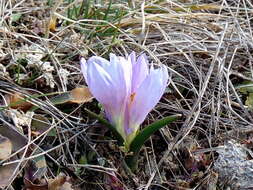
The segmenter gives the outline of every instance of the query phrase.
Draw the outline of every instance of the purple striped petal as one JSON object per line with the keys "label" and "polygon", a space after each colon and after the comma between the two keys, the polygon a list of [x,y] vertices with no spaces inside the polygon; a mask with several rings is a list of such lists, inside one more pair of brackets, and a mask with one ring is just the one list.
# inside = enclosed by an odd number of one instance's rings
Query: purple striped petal
{"label": "purple striped petal", "polygon": [[113,54],[110,54],[110,65],[107,69],[106,67],[108,73],[113,77],[113,79],[117,85],[117,87],[121,92],[122,90],[127,93],[123,95],[126,95],[130,94],[131,86],[132,71],[132,67],[131,62],[123,57],[117,56]]}
{"label": "purple striped petal", "polygon": [[145,119],[148,114],[155,106],[158,103],[164,92],[167,84],[168,78],[168,72],[166,67],[162,66],[161,68],[157,69],[151,69],[149,74],[145,79],[138,89],[136,90],[135,94],[132,94],[132,103],[130,100],[130,105],[131,107],[129,111],[130,120],[129,121],[129,127],[133,126],[140,125]]}
{"label": "purple striped petal", "polygon": [[97,61],[95,57],[90,58],[87,63],[88,64],[87,69],[87,77],[86,81],[88,85],[91,92],[96,99],[100,102],[105,105],[112,105],[113,103],[112,98],[111,100],[112,91],[115,91],[115,86],[114,82],[111,77],[96,61]]}
{"label": "purple striped petal", "polygon": [[128,58],[132,65],[134,68],[134,66],[136,63],[136,53],[133,51],[128,57]]}
{"label": "purple striped petal", "polygon": [[104,107],[107,117],[121,135],[125,140],[127,147],[134,137],[135,137],[140,125],[145,119],[148,113],[153,109],[160,99],[166,87],[168,79],[168,72],[166,67],[164,66],[158,69],[154,69],[152,65],[149,70],[146,54],[143,54],[136,59],[136,54],[133,52],[126,58],[110,54],[110,61],[97,56],[90,57],[87,62],[82,57],[81,62],[81,70],[92,94]]}
{"label": "purple striped petal", "polygon": [[110,61],[109,61],[97,56],[91,57],[85,64],[85,60],[81,60],[81,68],[85,78],[90,90],[93,95],[104,107],[107,116],[110,121],[117,129],[121,133],[122,137],[125,137],[124,127],[124,117],[126,106],[131,89],[131,83],[132,67],[131,62],[126,59],[122,57],[115,56],[114,54],[110,54]]}
{"label": "purple striped petal", "polygon": [[132,63],[133,70],[132,79],[132,92],[135,92],[137,88],[139,88],[140,85],[144,80],[148,74],[148,62],[147,58],[145,54],[140,55],[136,62],[135,54],[134,52],[130,54],[130,58]]}

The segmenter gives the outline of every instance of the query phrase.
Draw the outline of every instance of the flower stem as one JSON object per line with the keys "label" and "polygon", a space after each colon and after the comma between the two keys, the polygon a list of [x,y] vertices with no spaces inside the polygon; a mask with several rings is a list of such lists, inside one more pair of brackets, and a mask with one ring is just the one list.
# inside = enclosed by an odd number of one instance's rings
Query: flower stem
{"label": "flower stem", "polygon": [[127,155],[125,158],[125,162],[128,167],[131,171],[131,172],[135,172],[138,168],[138,161],[139,153],[140,151],[136,153],[134,153],[131,155]]}
{"label": "flower stem", "polygon": [[165,126],[178,119],[183,115],[179,114],[176,114],[178,115],[174,115],[166,117],[151,124],[147,126],[141,131],[138,134],[133,140],[131,144],[130,145],[130,151],[128,152],[132,153],[131,155],[127,155],[125,159],[125,161],[128,166],[133,172],[137,170],[138,162],[138,158],[140,150],[143,145],[153,133]]}

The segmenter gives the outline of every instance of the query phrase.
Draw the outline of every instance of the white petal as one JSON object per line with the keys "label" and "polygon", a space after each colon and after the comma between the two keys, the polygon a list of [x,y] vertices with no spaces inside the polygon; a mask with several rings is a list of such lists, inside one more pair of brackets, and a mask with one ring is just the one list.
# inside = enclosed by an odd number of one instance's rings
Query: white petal
{"label": "white petal", "polygon": [[87,65],[86,60],[82,57],[80,61],[81,66],[81,70],[86,82],[87,82]]}
{"label": "white petal", "polygon": [[130,103],[130,108],[129,112],[130,118],[130,127],[133,125],[140,125],[145,119],[148,114],[155,106],[158,103],[164,92],[167,84],[168,78],[168,72],[166,67],[162,66],[161,68],[153,70],[150,71],[150,73],[136,91],[136,93],[134,96],[132,103]]}

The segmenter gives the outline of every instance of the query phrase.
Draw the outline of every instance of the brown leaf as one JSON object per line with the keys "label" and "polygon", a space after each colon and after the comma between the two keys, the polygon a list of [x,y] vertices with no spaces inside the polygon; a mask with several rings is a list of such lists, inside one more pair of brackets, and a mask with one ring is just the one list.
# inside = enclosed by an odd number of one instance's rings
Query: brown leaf
{"label": "brown leaf", "polygon": [[3,188],[7,186],[8,185],[9,185],[11,178],[17,166],[17,163],[12,163],[14,164],[11,164],[3,166],[0,167],[0,188]]}
{"label": "brown leaf", "polygon": [[10,107],[14,109],[19,109],[23,111],[26,111],[30,109],[33,105],[29,102],[26,101],[23,96],[19,93],[14,93],[14,94],[6,96],[7,102]]}
{"label": "brown leaf", "polygon": [[65,183],[67,179],[67,177],[62,173],[61,173],[54,179],[49,180],[49,184],[48,188],[49,186],[48,190],[62,190],[62,188]]}
{"label": "brown leaf", "polygon": [[93,97],[88,87],[83,87],[81,88],[76,88],[70,91],[70,92],[72,99],[68,102],[75,103],[79,103],[77,104],[84,103],[90,101]]}
{"label": "brown leaf", "polygon": [[74,190],[72,188],[72,184],[68,182],[65,182],[60,189],[61,190]]}
{"label": "brown leaf", "polygon": [[[51,127],[51,123],[50,122],[45,116],[38,114],[34,114],[33,117],[31,124],[32,134],[35,136],[39,135],[46,131]],[[54,129],[52,129],[46,134],[49,136],[55,136],[55,132],[56,133]]]}
{"label": "brown leaf", "polygon": [[24,179],[25,189],[28,190],[48,190],[48,183],[44,182],[46,183],[36,184],[32,183],[31,181],[25,178]]}
{"label": "brown leaf", "polygon": [[27,141],[26,137],[19,132],[15,126],[7,125],[8,124],[1,126],[0,129],[0,134],[6,137],[11,141],[12,145],[13,152],[15,152],[19,150],[26,145]]}
{"label": "brown leaf", "polygon": [[90,101],[93,97],[88,88],[89,87],[83,87],[79,88],[76,88],[70,91],[62,93],[50,99],[51,102],[56,105],[60,104],[69,103],[77,103],[79,104],[84,103]]}
{"label": "brown leaf", "polygon": [[8,138],[1,135],[0,136],[0,160],[2,160],[7,159],[10,155],[12,151],[12,144],[10,140]]}
{"label": "brown leaf", "polygon": [[[7,150],[10,151],[12,150],[14,152],[20,150],[26,143],[27,142],[25,137],[17,131],[17,129],[13,126],[9,124],[3,124],[0,128],[0,134],[6,138],[11,142],[11,150]],[[14,172],[18,164],[19,163],[13,163],[15,164],[3,165],[5,166],[0,166],[0,188],[3,188],[7,186],[10,182],[12,175],[16,174]],[[9,161],[18,159],[16,155],[10,159],[11,160]],[[8,143],[5,145],[10,147],[10,144]],[[2,149],[0,146],[0,151],[2,154]]]}
{"label": "brown leaf", "polygon": [[54,179],[49,179],[48,183],[44,182],[43,182],[36,184],[32,182],[26,178],[24,180],[25,185],[26,189],[27,190],[73,190],[71,186],[72,186],[71,183],[68,182],[68,177],[62,173],[61,173]]}

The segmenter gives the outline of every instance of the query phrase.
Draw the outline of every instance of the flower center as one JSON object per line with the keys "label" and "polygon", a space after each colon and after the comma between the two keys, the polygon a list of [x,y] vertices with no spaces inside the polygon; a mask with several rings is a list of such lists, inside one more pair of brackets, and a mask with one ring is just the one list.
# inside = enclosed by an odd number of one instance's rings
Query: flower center
{"label": "flower center", "polygon": [[136,93],[132,93],[130,96],[130,106],[134,100],[134,99],[136,95]]}

